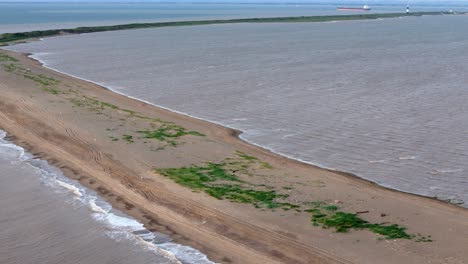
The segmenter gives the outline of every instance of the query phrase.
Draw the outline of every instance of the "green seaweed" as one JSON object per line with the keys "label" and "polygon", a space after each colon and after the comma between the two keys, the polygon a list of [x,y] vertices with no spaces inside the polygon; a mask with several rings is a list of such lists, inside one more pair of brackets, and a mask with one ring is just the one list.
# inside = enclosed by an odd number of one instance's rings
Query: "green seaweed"
{"label": "green seaweed", "polygon": [[368,224],[364,227],[375,233],[385,236],[386,239],[409,239],[412,237],[404,231],[407,229],[396,224],[391,225],[375,224]]}
{"label": "green seaweed", "polygon": [[313,214],[313,219],[327,228],[335,228],[337,232],[346,232],[350,229],[361,229],[366,227],[367,222],[359,218],[356,214],[341,212],[337,212],[331,215],[321,214]]}
{"label": "green seaweed", "polygon": [[199,136],[204,136],[204,134],[194,131],[188,131],[183,127],[170,123],[163,123],[160,127],[154,128],[150,130],[141,130],[136,132],[143,134],[143,137],[149,139],[155,139],[159,141],[165,142],[172,146],[176,146],[177,144],[176,140],[181,137],[188,135]]}
{"label": "green seaweed", "polygon": [[286,198],[289,195],[283,194],[279,194],[270,188],[264,187],[259,190],[260,186],[251,184],[239,178],[235,173],[240,172],[246,174],[247,170],[245,162],[252,164],[244,159],[238,161],[227,160],[218,163],[208,162],[201,166],[195,166],[175,168],[155,169],[155,172],[171,179],[178,184],[197,191],[203,191],[209,195],[217,199],[223,199],[239,203],[248,203],[253,205],[258,208],[282,208],[286,210],[300,207],[299,206],[279,200]]}
{"label": "green seaweed", "polygon": [[[324,228],[334,228],[336,232],[342,233],[347,232],[352,229],[367,229],[372,232],[378,234],[383,235],[385,239],[411,239],[410,235],[405,232],[406,228],[395,224],[390,225],[382,224],[370,223],[363,219],[357,216],[357,214],[344,212],[335,212],[338,208],[335,206],[330,205],[328,206],[323,206],[319,208],[314,208],[306,210],[305,211],[312,213],[311,221],[314,226],[321,226]],[[321,211],[322,207],[325,211]]]}
{"label": "green seaweed", "polygon": [[325,210],[330,211],[334,211],[338,210],[338,207],[335,205],[328,205],[321,207]]}

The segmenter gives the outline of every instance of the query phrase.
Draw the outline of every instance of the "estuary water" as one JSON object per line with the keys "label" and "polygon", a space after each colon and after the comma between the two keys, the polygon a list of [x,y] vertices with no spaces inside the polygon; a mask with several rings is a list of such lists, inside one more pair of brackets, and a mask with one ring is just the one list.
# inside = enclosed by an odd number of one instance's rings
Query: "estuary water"
{"label": "estuary water", "polygon": [[117,92],[167,108],[244,131],[243,139],[287,156],[313,164],[351,173],[384,186],[404,191],[437,198],[468,206],[468,35],[465,27],[468,23],[468,16],[434,16],[366,21],[353,21],[329,23],[257,24],[217,25],[120,31],[47,38],[42,41],[10,47],[12,50],[31,53],[48,67],[101,84]]}
{"label": "estuary water", "polygon": [[[213,19],[264,17],[325,15],[340,14],[349,14],[349,12],[336,11],[336,7],[344,4],[339,1],[335,3],[316,3],[312,2],[299,4],[248,4],[244,3],[240,4],[216,3],[188,3],[114,2],[89,1],[85,2],[64,2],[0,2],[0,33],[65,28],[72,28],[82,26],[90,26],[124,24],[139,22],[171,21]],[[437,4],[416,4],[410,7],[412,11],[429,11],[468,10],[467,4],[453,2],[448,5],[447,3]],[[371,6],[372,10],[367,13],[404,12],[407,5],[401,4],[376,4]],[[361,8],[361,2],[349,5]]]}
{"label": "estuary water", "polygon": [[0,263],[12,263],[31,264],[41,263],[56,264],[83,264],[106,263],[125,264],[129,263],[140,264],[212,263],[201,253],[191,248],[173,243],[165,235],[152,233],[145,229],[142,224],[114,209],[92,191],[85,188],[78,183],[63,176],[59,170],[40,160],[36,159],[19,147],[5,140],[5,133],[0,130],[0,205],[1,209],[0,220]]}

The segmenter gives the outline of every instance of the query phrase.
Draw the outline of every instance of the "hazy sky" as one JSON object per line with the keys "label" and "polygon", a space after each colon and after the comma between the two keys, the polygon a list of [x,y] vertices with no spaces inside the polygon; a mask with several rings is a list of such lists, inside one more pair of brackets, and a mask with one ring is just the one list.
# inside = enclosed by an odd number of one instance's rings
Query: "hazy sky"
{"label": "hazy sky", "polygon": [[439,3],[443,4],[448,3],[468,3],[468,0],[0,0],[0,2],[220,2],[229,2],[227,3],[237,2],[250,3],[248,2],[257,3],[261,2],[264,3],[275,3],[279,2],[292,3],[328,3],[351,2],[358,2],[381,3],[408,3]]}
{"label": "hazy sky", "polygon": [[247,3],[316,3],[331,3],[335,4],[344,3],[369,4],[367,5],[378,4],[439,4],[446,5],[463,6],[468,5],[468,0],[0,0],[0,3],[5,2],[88,2],[92,3],[107,2],[124,2],[128,3],[137,2],[172,2],[195,3],[234,3],[238,2]]}

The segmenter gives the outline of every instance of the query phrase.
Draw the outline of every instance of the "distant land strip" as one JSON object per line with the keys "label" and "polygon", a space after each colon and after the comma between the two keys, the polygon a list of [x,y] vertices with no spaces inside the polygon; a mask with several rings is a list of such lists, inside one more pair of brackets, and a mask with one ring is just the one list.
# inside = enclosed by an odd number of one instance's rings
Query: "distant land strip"
{"label": "distant land strip", "polygon": [[137,23],[117,25],[86,27],[80,27],[69,29],[62,29],[42,30],[26,32],[10,33],[5,33],[0,35],[0,45],[5,45],[9,42],[14,42],[28,39],[55,36],[69,34],[75,34],[99,32],[110,31],[134,29],[153,28],[165,27],[186,26],[208,25],[217,24],[250,23],[267,23],[306,22],[324,22],[335,21],[358,20],[367,20],[383,18],[389,18],[413,16],[434,15],[444,15],[455,14],[451,12],[415,12],[411,13],[390,13],[368,14],[346,15],[309,16],[289,17],[255,18],[232,19],[188,21],[160,22],[150,23]]}

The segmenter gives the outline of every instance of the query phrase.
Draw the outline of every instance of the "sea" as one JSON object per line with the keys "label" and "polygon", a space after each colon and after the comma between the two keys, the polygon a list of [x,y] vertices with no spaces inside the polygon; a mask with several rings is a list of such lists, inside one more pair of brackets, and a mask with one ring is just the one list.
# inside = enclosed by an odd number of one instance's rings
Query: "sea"
{"label": "sea", "polygon": [[[231,24],[132,30],[53,37],[34,42],[7,47],[11,50],[29,53],[49,68],[102,85],[116,92],[178,112],[243,131],[242,139],[288,157],[331,169],[353,173],[357,176],[389,188],[436,198],[468,207],[468,88],[468,36],[465,31],[468,24],[468,15],[432,16],[356,21],[312,23]],[[94,192],[63,176],[59,170],[34,157],[5,139],[5,132],[0,131],[0,202],[2,206],[0,217],[0,263],[211,263],[204,254],[192,248],[174,243],[164,235],[147,231],[139,222],[114,209]],[[169,20],[333,14],[335,5],[319,5],[163,4],[68,4],[62,3],[26,4],[0,3],[0,32],[87,25]],[[426,6],[420,10],[463,10],[463,6]],[[31,12],[31,16],[13,16],[6,24],[4,14]],[[401,6],[381,6],[390,12],[398,11]]]}
{"label": "sea", "polygon": [[[243,3],[234,3],[237,1],[197,1],[174,2],[170,1],[150,2],[146,1],[111,1],[107,2],[99,1],[43,1],[37,2],[19,1],[15,2],[11,1],[0,1],[0,33],[6,33],[63,28],[72,28],[82,26],[113,25],[117,24],[168,21],[218,19],[262,17],[305,16],[344,14],[340,11],[336,11],[336,7],[341,5],[357,7],[362,7],[365,3],[370,4],[373,13],[405,12],[407,4],[386,2],[374,3],[377,1],[356,1],[352,2],[346,1],[308,1],[300,0],[287,4],[282,3],[277,0],[270,4],[266,1],[243,1]],[[454,1],[441,1],[442,3],[433,2],[429,4],[411,1],[410,9],[416,11],[447,11],[451,10],[468,11],[468,7],[466,3]]]}

